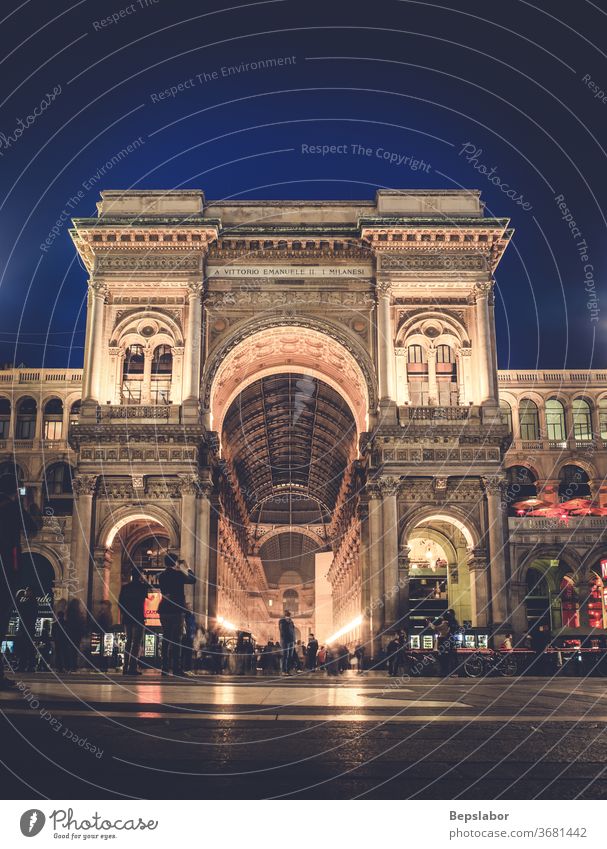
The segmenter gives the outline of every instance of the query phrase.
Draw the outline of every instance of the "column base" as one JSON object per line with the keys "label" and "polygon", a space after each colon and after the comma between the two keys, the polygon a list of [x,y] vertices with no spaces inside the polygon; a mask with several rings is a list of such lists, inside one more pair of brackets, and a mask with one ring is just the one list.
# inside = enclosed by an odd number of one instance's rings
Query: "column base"
{"label": "column base", "polygon": [[383,424],[392,425],[397,425],[397,407],[395,402],[390,399],[382,399],[379,403],[378,421],[377,423],[379,427]]}
{"label": "column base", "polygon": [[190,398],[183,401],[181,406],[182,414],[182,422],[191,424],[200,422],[200,410],[198,398]]}

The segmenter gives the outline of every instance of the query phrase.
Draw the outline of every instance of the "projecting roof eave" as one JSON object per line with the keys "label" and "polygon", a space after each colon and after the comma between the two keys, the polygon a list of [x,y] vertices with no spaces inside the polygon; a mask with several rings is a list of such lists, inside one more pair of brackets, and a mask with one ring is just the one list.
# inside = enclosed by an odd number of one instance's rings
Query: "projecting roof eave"
{"label": "projecting roof eave", "polygon": [[358,219],[359,228],[369,227],[376,228],[392,228],[396,227],[411,228],[462,228],[494,229],[505,230],[510,223],[510,219],[504,218],[445,216],[440,217],[394,216],[365,216]]}
{"label": "projecting roof eave", "polygon": [[217,218],[209,218],[197,215],[188,216],[107,216],[87,218],[73,218],[72,222],[75,228],[85,230],[98,228],[123,226],[131,228],[140,227],[175,227],[179,226],[192,227],[210,227],[221,228],[221,220]]}

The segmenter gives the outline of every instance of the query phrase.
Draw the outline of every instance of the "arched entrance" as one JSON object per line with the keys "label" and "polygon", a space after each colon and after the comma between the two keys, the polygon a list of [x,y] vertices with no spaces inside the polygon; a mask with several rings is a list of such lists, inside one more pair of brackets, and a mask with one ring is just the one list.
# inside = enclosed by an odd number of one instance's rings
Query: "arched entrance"
{"label": "arched entrance", "polygon": [[[329,530],[342,503],[345,481],[357,456],[357,420],[348,398],[338,392],[330,382],[287,367],[247,383],[233,399],[224,414],[219,408],[216,417],[222,421],[221,442],[223,455],[238,494],[238,511],[225,500],[225,515],[221,517],[217,558],[217,616],[276,640],[278,619],[289,608],[303,637],[313,630],[316,604],[316,554],[328,547]],[[357,614],[362,606],[359,598]]]}
{"label": "arched entrance", "polygon": [[409,574],[409,622],[412,629],[422,629],[428,619],[434,620],[449,608],[453,609],[460,623],[471,622],[475,618],[472,605],[470,576],[468,560],[475,541],[469,529],[461,520],[445,515],[435,515],[421,520],[406,533],[406,544],[408,548]]}
{"label": "arched entrance", "polygon": [[[164,568],[164,555],[169,551],[175,551],[177,547],[177,535],[172,522],[162,520],[155,513],[161,511],[135,513],[126,511],[122,515],[103,525],[99,536],[100,542],[99,554],[95,559],[93,579],[93,614],[99,623],[109,627],[119,623],[119,612],[117,602],[122,585],[128,581],[133,570],[140,571],[152,586],[156,586],[158,576]],[[155,599],[150,598],[148,624],[154,626],[159,624],[156,610],[159,597]]]}

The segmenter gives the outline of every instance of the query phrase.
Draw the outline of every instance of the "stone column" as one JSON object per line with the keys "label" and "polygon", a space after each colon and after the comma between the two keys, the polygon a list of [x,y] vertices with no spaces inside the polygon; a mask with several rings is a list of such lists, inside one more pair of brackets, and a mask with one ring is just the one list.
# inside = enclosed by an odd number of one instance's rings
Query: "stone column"
{"label": "stone column", "polygon": [[397,494],[397,480],[390,478],[383,478],[380,483],[382,495],[383,557],[384,590],[385,598],[385,627],[392,627],[399,619],[398,559],[398,517]]}
{"label": "stone column", "polygon": [[467,405],[473,400],[471,366],[471,360],[472,348],[459,348],[459,361],[458,366],[461,373],[458,377],[460,381],[460,397],[459,401],[460,405]]}
{"label": "stone column", "polygon": [[372,656],[377,657],[381,648],[381,637],[384,627],[384,584],[383,561],[382,524],[382,503],[378,486],[372,486],[368,488],[369,522],[369,567],[370,593],[370,627],[372,643]]}
{"label": "stone column", "polygon": [[182,399],[182,381],[183,371],[184,347],[174,347],[172,352],[173,354],[173,365],[171,378],[170,395],[170,403],[174,405],[180,404]]}
{"label": "stone column", "polygon": [[116,347],[109,348],[110,364],[110,377],[111,385],[108,393],[110,397],[104,400],[110,400],[112,404],[117,405],[121,403],[122,395],[122,380],[123,358],[124,352],[120,349]]}
{"label": "stone column", "polygon": [[431,405],[438,405],[439,400],[437,379],[436,366],[436,348],[429,348],[426,353],[428,368],[428,403]]}
{"label": "stone column", "polygon": [[85,342],[85,351],[83,377],[83,402],[91,401],[100,402],[101,384],[103,361],[103,342],[105,311],[105,302],[107,294],[107,287],[105,283],[89,280],[88,303],[89,318],[87,338]]}
{"label": "stone column", "polygon": [[197,404],[200,388],[201,348],[202,320],[202,311],[201,296],[203,285],[201,281],[193,281],[188,284],[188,309],[186,334],[184,351],[183,372],[183,401]]}
{"label": "stone column", "polygon": [[211,506],[210,499],[212,491],[211,479],[201,482],[196,500],[196,569],[198,581],[194,589],[194,611],[204,627],[208,627],[209,607],[209,579],[210,557],[210,532]]}
{"label": "stone column", "polygon": [[367,655],[372,655],[371,607],[371,581],[370,558],[369,505],[366,498],[361,498],[357,510],[357,515],[360,522],[360,546],[359,563],[361,582],[361,605],[363,616],[363,621],[361,625],[361,641],[364,646]]}
{"label": "stone column", "polygon": [[493,625],[498,628],[502,627],[508,616],[508,589],[506,573],[506,546],[504,530],[504,512],[502,508],[502,501],[505,488],[505,479],[500,475],[483,478],[487,502],[488,531],[491,585],[491,604]]}
{"label": "stone column", "polygon": [[471,609],[472,623],[473,627],[486,627],[489,620],[489,594],[487,568],[487,559],[483,549],[474,549],[471,553],[468,559],[468,566],[470,577]]}
{"label": "stone column", "polygon": [[407,369],[407,347],[396,347],[394,351],[396,359],[396,402],[397,406],[402,406],[409,403],[410,398],[409,391]]}
{"label": "stone column", "polygon": [[539,498],[553,504],[558,505],[558,491],[560,483],[559,479],[547,479],[543,480],[538,480],[536,483],[537,494]]}
{"label": "stone column", "polygon": [[[194,475],[182,475],[180,488],[181,496],[180,556],[186,561],[187,566],[199,577],[195,560],[196,550],[196,498],[198,490],[198,478]],[[193,604],[194,593],[191,587],[186,587],[186,599]]]}
{"label": "stone column", "polygon": [[97,475],[78,475],[72,482],[74,497],[70,559],[67,578],[70,598],[77,597],[87,608],[89,604],[90,590],[90,566],[91,560],[93,500],[97,481]]}
{"label": "stone column", "polygon": [[494,386],[494,369],[489,299],[492,295],[493,281],[489,280],[475,284],[474,291],[476,324],[477,336],[477,354],[480,400],[481,404],[497,405]]}
{"label": "stone column", "polygon": [[376,280],[377,298],[378,361],[379,371],[380,402],[387,404],[394,404],[395,400],[394,387],[394,349],[391,313],[391,283],[386,280]]}
{"label": "stone column", "polygon": [[141,401],[142,404],[150,404],[151,400],[151,376],[153,352],[152,346],[148,345],[145,350],[144,361],[144,367],[142,384]]}

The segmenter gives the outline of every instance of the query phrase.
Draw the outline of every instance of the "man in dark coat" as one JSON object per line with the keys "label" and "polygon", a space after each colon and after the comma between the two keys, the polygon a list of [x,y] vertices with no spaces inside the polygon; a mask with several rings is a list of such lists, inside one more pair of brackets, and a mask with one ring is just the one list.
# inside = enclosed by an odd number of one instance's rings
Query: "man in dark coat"
{"label": "man in dark coat", "polygon": [[[20,504],[16,476],[4,475],[0,480],[0,643],[6,634],[10,617],[16,601],[14,594],[19,587],[18,580],[21,555],[21,535],[22,529],[28,537],[35,536],[42,524],[40,514],[33,504],[29,509],[25,504]],[[5,676],[5,660],[0,653],[0,690],[9,689],[15,686],[14,682]]]}
{"label": "man in dark coat", "polygon": [[318,642],[313,634],[310,634],[307,649],[307,657],[306,655],[308,669],[312,671],[316,671],[317,659],[317,655],[319,646]]}
{"label": "man in dark coat", "polygon": [[285,610],[284,615],[279,621],[279,627],[280,643],[282,651],[282,670],[283,674],[289,674],[293,664],[293,659],[295,644],[295,627],[289,610]]}
{"label": "man in dark coat", "polygon": [[121,612],[126,635],[125,654],[123,669],[123,675],[140,675],[138,668],[139,654],[144,631],[144,611],[145,603],[150,587],[141,574],[136,568],[131,571],[131,580],[121,588],[118,602]]}
{"label": "man in dark coat", "polygon": [[162,629],[162,675],[167,676],[172,668],[173,675],[180,676],[184,675],[181,663],[181,644],[186,606],[184,587],[196,583],[196,578],[193,572],[188,569],[184,560],[178,560],[175,555],[167,554],[165,558],[165,570],[160,574],[158,582],[162,593],[162,599],[158,608]]}

